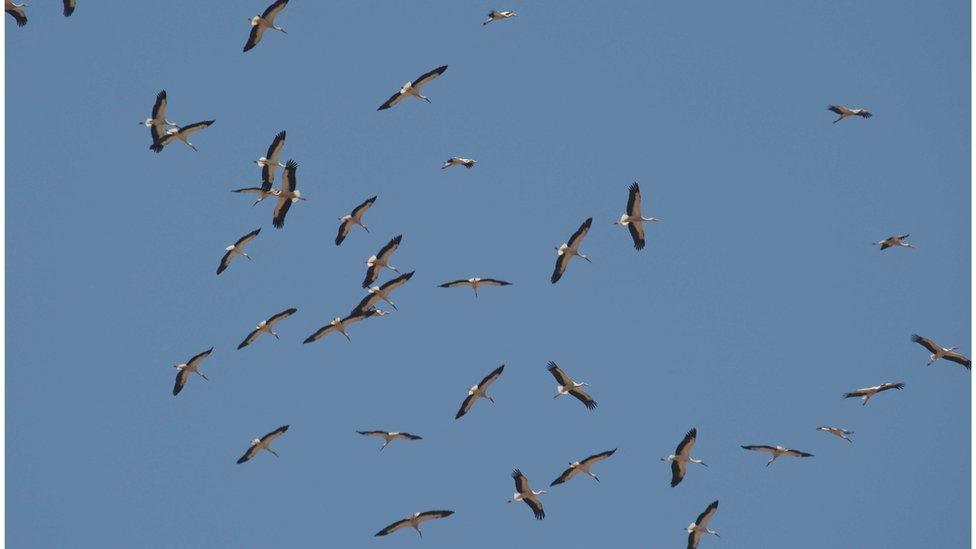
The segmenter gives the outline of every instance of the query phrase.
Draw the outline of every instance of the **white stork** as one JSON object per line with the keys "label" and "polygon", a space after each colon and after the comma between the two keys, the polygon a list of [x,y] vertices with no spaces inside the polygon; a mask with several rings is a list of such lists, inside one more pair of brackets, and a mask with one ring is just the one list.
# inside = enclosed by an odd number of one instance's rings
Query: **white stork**
{"label": "white stork", "polygon": [[581,461],[569,462],[569,467],[558,477],[550,484],[550,487],[563,483],[569,480],[579,473],[585,473],[595,480],[599,482],[599,476],[591,471],[591,467],[598,462],[611,456],[615,453],[616,448],[589,456]]}
{"label": "white stork", "polygon": [[642,250],[645,246],[645,238],[644,221],[655,222],[660,220],[653,217],[646,217],[642,216],[641,207],[641,196],[638,184],[635,181],[629,188],[629,196],[627,206],[626,213],[621,215],[620,219],[614,223],[627,227],[632,237],[635,249]]}
{"label": "white stork", "polygon": [[25,10],[23,8],[27,7],[27,3],[16,3],[10,0],[5,0],[5,12],[13,17],[16,23],[20,27],[27,25],[27,18]]}
{"label": "white stork", "polygon": [[261,187],[246,187],[232,190],[232,192],[239,193],[253,193],[258,195],[258,199],[252,204],[252,207],[270,197],[276,196],[277,190],[271,188],[271,182],[263,182]]}
{"label": "white stork", "polygon": [[557,381],[556,393],[553,398],[568,394],[573,396],[586,406],[587,409],[592,410],[597,407],[597,402],[587,393],[581,388],[590,385],[585,382],[576,382],[571,377],[558,367],[556,363],[551,360],[548,364],[547,369]]}
{"label": "white stork", "polygon": [[279,167],[284,168],[286,165],[280,162],[280,155],[285,143],[286,135],[286,131],[282,129],[275,137],[272,143],[268,148],[266,155],[259,158],[253,162],[262,168],[262,187],[266,186],[269,188],[274,181],[275,173]]}
{"label": "white stork", "polygon": [[716,512],[718,507],[718,499],[709,505],[704,512],[701,513],[695,521],[688,526],[685,530],[689,535],[687,549],[697,549],[701,539],[705,534],[713,535],[720,537],[718,533],[709,529],[707,525]]}
{"label": "white stork", "polygon": [[404,284],[413,276],[414,271],[412,271],[401,275],[391,280],[380,286],[373,286],[369,288],[369,294],[363,298],[353,311],[365,311],[375,306],[376,303],[381,300],[389,304],[394,310],[398,310],[396,306],[390,299],[390,293]]}
{"label": "white stork", "polygon": [[296,188],[296,172],[298,165],[294,160],[288,160],[282,176],[281,189],[277,190],[274,195],[277,199],[272,222],[273,226],[279,229],[283,228],[285,217],[292,203],[302,200],[306,200]]}
{"label": "white stork", "polygon": [[251,260],[249,255],[244,250],[247,245],[261,232],[261,227],[244,235],[233,244],[225,248],[226,251],[222,258],[216,271],[217,276],[225,270],[236,255],[241,255]]}
{"label": "white stork", "polygon": [[274,324],[294,314],[298,310],[295,308],[290,308],[273,315],[269,318],[260,322],[253,331],[248,334],[242,342],[238,345],[237,349],[239,350],[247,346],[264,333],[269,333],[277,339],[279,339],[278,335],[274,330]]}
{"label": "white stork", "polygon": [[554,270],[550,280],[554,284],[560,280],[568,265],[570,260],[573,256],[578,256],[590,263],[590,258],[579,252],[578,248],[581,242],[588,232],[592,222],[592,218],[588,218],[569,239],[568,243],[564,243],[556,248],[558,255]]}
{"label": "white stork", "polygon": [[898,247],[915,248],[912,244],[903,241],[911,235],[907,234],[902,235],[895,235],[873,243],[873,245],[880,246],[880,250],[884,250],[893,247]]}
{"label": "white stork", "polygon": [[373,308],[363,311],[355,310],[344,318],[336,317],[328,324],[319,329],[303,341],[304,345],[318,340],[322,338],[330,332],[338,332],[345,336],[347,340],[352,341],[346,330],[350,325],[373,316],[385,316],[388,312]]}
{"label": "white stork", "polygon": [[452,515],[455,511],[447,510],[433,510],[430,511],[414,513],[411,517],[397,521],[380,530],[375,536],[384,536],[406,527],[411,527],[415,529],[422,539],[422,533],[419,527],[421,523],[427,520],[444,518]]}
{"label": "white stork", "polygon": [[921,345],[931,352],[928,364],[929,366],[941,358],[963,365],[966,369],[971,369],[971,359],[957,352],[958,347],[945,348],[930,339],[922,337],[916,334],[912,334],[912,341]]}
{"label": "white stork", "polygon": [[167,130],[165,126],[179,126],[166,118],[166,111],[168,103],[166,91],[161,89],[157,94],[151,113],[151,117],[140,123],[150,129],[152,143],[155,144],[161,140],[165,135]]}
{"label": "white stork", "polygon": [[175,128],[171,128],[150,146],[150,150],[158,153],[162,151],[165,146],[178,139],[182,141],[188,146],[195,151],[197,150],[196,146],[191,143],[188,138],[191,134],[208,127],[213,124],[216,120],[207,120]]}
{"label": "white stork", "polygon": [[866,405],[871,397],[878,393],[893,389],[902,390],[906,384],[898,382],[900,383],[885,383],[875,386],[858,389],[854,391],[843,394],[843,398],[855,398],[859,397],[863,399],[862,406]]}
{"label": "white stork", "polygon": [[358,434],[365,436],[373,436],[383,438],[384,442],[380,448],[380,452],[391,443],[394,439],[411,440],[421,440],[423,437],[404,432],[388,432],[375,430],[373,431],[357,431]]}
{"label": "white stork", "polygon": [[776,459],[784,455],[794,457],[813,457],[813,455],[808,453],[787,448],[782,446],[758,445],[743,445],[742,448],[746,450],[768,452],[772,456],[766,464],[767,467]]}
{"label": "white stork", "polygon": [[452,288],[464,286],[470,286],[473,290],[476,298],[478,294],[478,286],[506,286],[512,284],[509,282],[493,278],[485,278],[473,277],[468,279],[461,279],[448,282],[438,285],[442,288]]}
{"label": "white stork", "polygon": [[274,20],[287,4],[289,0],[277,0],[265,9],[263,13],[248,19],[252,27],[247,41],[244,46],[243,51],[247,52],[257,45],[261,40],[265,31],[271,29],[287,34],[282,26],[275,25]]}
{"label": "white stork", "polygon": [[873,116],[870,112],[862,108],[851,109],[847,107],[839,105],[829,105],[827,109],[828,110],[838,115],[838,118],[833,121],[834,124],[850,116],[859,116],[863,118],[869,118]]}
{"label": "white stork", "polygon": [[852,441],[849,437],[854,434],[852,431],[849,431],[842,428],[830,426],[818,426],[816,429],[817,431],[824,432],[831,434],[847,441],[847,442],[852,443]]}
{"label": "white stork", "polygon": [[430,104],[430,100],[420,92],[421,87],[442,74],[446,71],[448,65],[444,65],[428,72],[422,75],[412,82],[405,83],[402,88],[381,105],[377,110],[383,110],[388,109],[396,105],[404,98],[408,96],[413,96],[422,99]]}
{"label": "white stork", "polygon": [[537,496],[548,493],[544,490],[532,490],[525,475],[519,470],[515,469],[512,474],[512,478],[515,480],[516,492],[507,503],[520,502],[525,502],[532,510],[536,519],[541,520],[545,518],[545,513],[542,505]]}
{"label": "white stork", "polygon": [[76,0],[63,0],[63,15],[66,17],[70,17],[73,13],[76,7]]}
{"label": "white stork", "polygon": [[178,395],[181,391],[192,373],[195,373],[207,381],[208,379],[198,368],[201,362],[209,356],[213,350],[213,346],[211,348],[192,357],[185,363],[178,364],[174,366],[178,371],[173,390],[173,396]]}
{"label": "white stork", "polygon": [[514,11],[499,11],[493,10],[488,13],[487,20],[483,22],[483,26],[487,25],[492,22],[498,20],[502,20],[507,19],[513,17],[517,15]]}
{"label": "white stork", "polygon": [[368,268],[362,286],[363,288],[367,288],[378,279],[383,268],[389,269],[399,274],[399,270],[388,262],[392,255],[398,248],[402,239],[402,235],[397,235],[390,240],[377,254],[370,257],[365,263]]}
{"label": "white stork", "polygon": [[471,387],[467,392],[467,396],[462,403],[455,417],[456,420],[465,415],[479,398],[485,398],[494,404],[493,398],[487,394],[487,390],[490,385],[500,377],[506,365],[502,364],[482,379],[478,384]]}
{"label": "white stork", "polygon": [[697,438],[697,428],[692,428],[686,434],[683,439],[678,445],[674,453],[661,458],[661,461],[671,462],[672,477],[671,482],[671,487],[677,486],[683,479],[686,473],[688,462],[708,466],[702,460],[691,457],[691,453]]}
{"label": "white stork", "polygon": [[445,169],[453,166],[462,165],[467,168],[472,168],[476,164],[476,160],[454,156],[453,156],[446,160],[442,165],[441,169]]}
{"label": "white stork", "polygon": [[344,215],[338,219],[341,221],[335,241],[337,246],[342,243],[354,225],[359,225],[367,232],[369,232],[368,227],[363,223],[362,219],[365,213],[373,204],[376,200],[378,196],[373,196],[355,207],[350,214]]}
{"label": "white stork", "polygon": [[288,430],[289,425],[284,425],[269,433],[260,438],[252,439],[250,446],[242,456],[237,460],[236,464],[241,464],[253,458],[261,450],[265,450],[278,457],[278,454],[271,448],[270,443]]}

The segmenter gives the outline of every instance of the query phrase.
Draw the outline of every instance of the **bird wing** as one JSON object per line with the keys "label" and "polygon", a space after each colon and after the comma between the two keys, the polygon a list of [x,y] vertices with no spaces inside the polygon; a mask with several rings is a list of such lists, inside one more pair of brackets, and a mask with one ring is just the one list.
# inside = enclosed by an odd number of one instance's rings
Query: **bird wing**
{"label": "bird wing", "polygon": [[848,392],[843,394],[843,398],[852,398],[865,396],[868,392],[868,389],[858,389],[857,391]]}
{"label": "bird wing", "polygon": [[305,344],[310,343],[322,338],[330,332],[337,330],[336,326],[331,323],[320,328],[312,334],[306,338],[303,342]]}
{"label": "bird wing", "polygon": [[430,511],[423,512],[418,515],[417,520],[418,522],[422,522],[426,520],[445,518],[454,514],[454,511],[448,510],[432,510]]}
{"label": "bird wing", "polygon": [[217,275],[221,274],[229,265],[232,259],[233,255],[233,250],[227,250],[221,259],[216,272]]}
{"label": "bird wing", "polygon": [[699,526],[704,528],[717,511],[718,501],[716,500],[709,505],[698,517],[695,522]]}
{"label": "bird wing", "polygon": [[849,110],[845,107],[836,105],[829,105],[827,109],[832,112],[839,115],[849,114]]}
{"label": "bird wing", "polygon": [[343,325],[347,326],[365,319],[376,313],[376,309],[359,309],[353,311],[348,315],[340,321]]}
{"label": "bird wing", "polygon": [[271,190],[273,184],[275,172],[278,167],[274,164],[269,163],[271,162],[266,162],[262,167],[262,183],[261,188],[264,190]]}
{"label": "bird wing", "polygon": [[370,310],[376,302],[380,299],[378,294],[373,293],[369,293],[360,301],[350,314],[354,314],[357,312]]}
{"label": "bird wing", "polygon": [[611,456],[615,453],[616,449],[615,447],[614,449],[598,453],[590,456],[584,459],[581,463],[584,465],[593,464],[603,460]]}
{"label": "bird wing", "polygon": [[402,235],[397,235],[390,240],[377,254],[376,257],[383,262],[387,262],[390,255],[395,252],[400,244],[402,239]]}
{"label": "bird wing", "polygon": [[340,224],[337,235],[335,239],[335,245],[341,245],[345,238],[348,234],[353,224],[352,218],[345,220]]}
{"label": "bird wing", "polygon": [[376,110],[383,110],[388,109],[400,102],[406,94],[400,90],[395,93],[385,102]]}
{"label": "bird wing", "polygon": [[671,462],[672,479],[671,480],[671,487],[677,486],[683,479],[685,475],[686,469],[686,462],[676,460]]}
{"label": "bird wing", "polygon": [[239,350],[247,346],[253,342],[258,336],[261,330],[258,328],[256,328],[247,335],[242,342],[238,345],[237,349]]}
{"label": "bird wing", "polygon": [[395,435],[395,437],[407,440],[421,440],[422,437],[410,433],[404,432],[400,432]]}
{"label": "bird wing", "polygon": [[511,475],[515,482],[516,491],[520,494],[531,494],[531,489],[526,477],[519,469],[515,469]]}
{"label": "bird wing", "polygon": [[269,164],[277,164],[279,161],[281,151],[283,148],[286,137],[286,131],[282,130],[276,135],[267,151],[266,158]]}
{"label": "bird wing", "polygon": [[364,288],[368,288],[371,284],[377,280],[381,267],[373,265],[368,267],[362,286]]}
{"label": "bird wing", "polygon": [[245,452],[237,461],[236,464],[241,464],[253,458],[256,454],[258,450],[258,446],[252,444]]}
{"label": "bird wing", "polygon": [[447,282],[439,285],[439,287],[444,288],[450,288],[462,286],[466,285],[470,285],[469,280],[465,279],[459,279],[453,281]]}
{"label": "bird wing", "polygon": [[410,521],[409,519],[402,519],[391,524],[381,530],[374,535],[377,536],[384,536],[394,532],[400,529],[409,525]]}
{"label": "bird wing", "polygon": [[490,373],[481,380],[478,385],[480,389],[484,390],[496,380],[502,373],[504,369],[505,365],[503,364],[497,368]]}
{"label": "bird wing", "polygon": [[912,341],[921,345],[927,349],[933,354],[938,353],[942,348],[932,340],[927,338],[922,337],[914,333],[911,337]]}
{"label": "bird wing", "polygon": [[273,216],[273,221],[272,223],[274,227],[279,229],[283,228],[285,217],[292,204],[291,198],[279,197],[276,204]]}
{"label": "bird wing", "polygon": [[23,9],[15,6],[11,6],[10,3],[6,3],[5,9],[6,13],[12,16],[15,20],[18,26],[21,27],[25,26],[27,23],[27,18],[25,13]]}
{"label": "bird wing", "polygon": [[877,388],[878,392],[886,391],[891,389],[895,389],[900,390],[904,388],[906,384],[898,382],[899,383],[883,383]]}
{"label": "bird wing", "polygon": [[253,240],[260,232],[262,228],[258,228],[250,232],[243,236],[235,242],[234,247],[239,251]]}
{"label": "bird wing", "polygon": [[261,438],[261,442],[267,444],[279,437],[287,431],[290,425],[285,425],[278,428],[273,431],[268,433]]}
{"label": "bird wing", "polygon": [[261,193],[267,190],[262,187],[247,187],[245,188],[233,189],[232,192],[239,193]]}
{"label": "bird wing", "polygon": [[258,24],[256,25],[252,25],[248,39],[244,45],[243,52],[247,52],[256,46],[261,40],[266,29],[263,25]]}
{"label": "bird wing", "polygon": [[643,220],[638,221],[630,221],[627,225],[627,227],[633,240],[635,249],[640,250],[644,249],[645,245],[645,229]]}
{"label": "bird wing", "polygon": [[266,8],[261,17],[265,20],[270,24],[273,24],[274,18],[284,9],[288,2],[288,0],[278,0]]}
{"label": "bird wing", "polygon": [[564,483],[569,480],[579,472],[578,467],[573,467],[571,466],[562,472],[549,486],[553,486]]}
{"label": "bird wing", "polygon": [[484,285],[489,285],[504,286],[511,285],[511,283],[503,280],[491,278],[483,278],[479,280],[479,284]]}
{"label": "bird wing", "polygon": [[692,427],[686,434],[683,439],[676,448],[675,455],[679,455],[685,457],[690,457],[691,452],[697,437],[697,429]]}
{"label": "bird wing", "polygon": [[389,292],[401,286],[407,282],[413,275],[415,271],[410,271],[399,276],[391,280],[380,286],[380,289],[385,292],[389,290]]}
{"label": "bird wing", "polygon": [[777,450],[774,447],[766,445],[743,445],[742,448],[747,450],[756,451],[760,451],[773,453]]}
{"label": "bird wing", "polygon": [[193,368],[199,365],[199,363],[210,355],[213,350],[213,346],[211,348],[192,357],[190,359],[187,363],[188,367]]}
{"label": "bird wing", "polygon": [[184,126],[179,128],[179,132],[186,136],[187,136],[200,130],[210,126],[216,121],[214,120],[206,120],[204,121],[198,122]]}
{"label": "bird wing", "polygon": [[547,369],[557,381],[561,385],[567,388],[572,387],[574,383],[573,379],[560,368],[559,368],[557,364],[552,361],[548,363]]}
{"label": "bird wing", "polygon": [[267,319],[266,324],[273,324],[288,317],[297,312],[297,308],[289,308],[274,315]]}
{"label": "bird wing", "polygon": [[166,111],[168,103],[166,91],[161,89],[157,94],[152,110],[152,118],[161,122],[165,122],[166,118]]}
{"label": "bird wing", "polygon": [[943,358],[950,361],[955,362],[964,366],[968,369],[971,369],[971,361],[967,356],[951,351],[943,355]]}
{"label": "bird wing", "polygon": [[577,248],[580,243],[587,233],[590,228],[592,222],[592,218],[588,218],[577,230],[570,238],[567,244],[572,248]]}
{"label": "bird wing", "polygon": [[470,409],[473,405],[478,396],[473,394],[469,394],[463,401],[457,413],[456,414],[455,419],[458,419],[466,414]]}
{"label": "bird wing", "polygon": [[865,109],[859,109],[859,112],[855,114],[864,118],[869,118],[873,116],[873,114]]}
{"label": "bird wing", "polygon": [[580,388],[569,388],[569,394],[576,398],[585,405],[587,409],[592,410],[597,407],[597,402],[586,392]]}
{"label": "bird wing", "polygon": [[687,549],[698,549],[700,539],[703,533],[697,530],[694,530],[688,534],[688,540]]}
{"label": "bird wing", "polygon": [[523,497],[523,500],[532,510],[536,519],[541,520],[545,518],[545,513],[542,505],[540,501],[534,496],[530,496],[528,497]]}
{"label": "bird wing", "polygon": [[413,81],[411,85],[413,88],[418,89],[422,86],[431,81],[445,72],[447,68],[447,65],[444,65],[428,72],[422,75]]}
{"label": "bird wing", "polygon": [[627,206],[627,210],[628,216],[635,216],[639,217],[641,214],[641,196],[639,187],[636,181],[629,188],[629,194]]}
{"label": "bird wing", "polygon": [[551,276],[551,283],[555,284],[561,277],[565,271],[569,261],[572,256],[566,253],[564,253],[557,256],[557,258],[554,270]]}
{"label": "bird wing", "polygon": [[174,396],[178,395],[186,383],[190,372],[185,368],[179,370],[177,374],[173,391]]}
{"label": "bird wing", "polygon": [[63,0],[63,14],[66,18],[72,15],[75,9],[76,5],[76,0]]}
{"label": "bird wing", "polygon": [[154,145],[158,144],[166,135],[166,129],[164,125],[159,123],[152,123],[149,128]]}
{"label": "bird wing", "polygon": [[387,433],[383,431],[373,430],[375,431],[357,431],[358,434],[366,436],[377,436],[384,437],[388,434]]}
{"label": "bird wing", "polygon": [[286,166],[282,178],[282,191],[294,192],[297,185],[296,172],[298,165],[295,161],[290,159],[286,162]]}
{"label": "bird wing", "polygon": [[149,148],[153,151],[157,153],[161,152],[165,146],[172,142],[176,137],[178,131],[173,133],[161,133],[159,138],[152,143]]}
{"label": "bird wing", "polygon": [[792,449],[788,449],[784,454],[796,457],[813,457],[813,454]]}
{"label": "bird wing", "polygon": [[362,216],[366,210],[368,210],[373,204],[377,198],[377,196],[373,196],[362,203],[352,210],[351,214],[353,218],[358,218]]}

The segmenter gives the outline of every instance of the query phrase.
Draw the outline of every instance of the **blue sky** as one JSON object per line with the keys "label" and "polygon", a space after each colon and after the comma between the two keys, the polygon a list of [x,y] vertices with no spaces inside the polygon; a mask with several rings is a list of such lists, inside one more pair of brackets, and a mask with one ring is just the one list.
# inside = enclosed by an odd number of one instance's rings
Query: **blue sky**
{"label": "blue sky", "polygon": [[[966,2],[614,2],[612,10],[581,2],[292,3],[278,19],[289,34],[270,34],[246,56],[247,18],[263,10],[266,2],[115,2],[82,2],[69,20],[55,6],[32,4],[26,29],[6,20],[7,541],[11,547],[310,547],[586,546],[683,547],[685,526],[713,500],[722,502],[704,547],[884,547],[967,546],[970,529],[970,374],[953,363],[925,366],[928,353],[908,340],[913,331],[970,354],[970,5]],[[304,337],[360,300],[363,261],[399,232],[404,236],[395,264],[417,273],[396,295],[399,313],[353,326],[351,343],[334,336],[303,346]],[[228,192],[260,181],[257,159],[280,129],[288,130],[284,157],[299,160],[298,184],[308,201],[293,206],[283,231],[271,229],[271,207]],[[515,466],[538,488],[554,479],[570,461],[616,446],[619,452],[599,467],[602,483],[577,478],[543,496],[548,518],[539,524],[524,505],[507,506]],[[171,120],[217,122],[193,138],[199,153],[178,143],[153,155],[143,121],[158,89],[169,93]],[[633,180],[641,182],[646,213],[658,217],[642,253],[633,250],[627,231],[615,225]],[[708,463],[672,490],[668,466],[660,461],[692,426],[700,429],[696,453]],[[594,263],[574,262],[557,286],[548,281],[558,246],[590,215],[595,221],[582,249]],[[549,359],[590,384],[600,407],[592,413],[569,399],[554,399]],[[432,104],[410,100],[386,112],[375,108],[404,82],[444,63],[449,70],[425,90]],[[455,509],[451,518],[426,525],[423,541],[410,531],[375,540],[377,530],[413,511]],[[502,362],[508,365],[493,394],[458,422],[452,418],[468,387]],[[354,231],[339,249],[333,243],[339,217],[372,194],[380,197],[366,218],[372,232]],[[240,352],[234,348],[258,321],[289,306],[299,312],[278,326],[282,341],[264,338]],[[213,345],[216,350],[181,395],[172,397],[173,365]],[[234,465],[250,439],[290,423],[273,456]],[[225,246],[259,226],[250,261],[238,260],[219,278],[213,274]],[[781,444],[814,453],[814,459],[766,462],[739,444]],[[481,292],[439,289],[435,284],[473,275],[502,277],[515,285]],[[383,450],[356,429],[406,430],[426,437]],[[880,395],[864,408],[841,393],[886,381],[904,381],[907,389]],[[829,102],[869,107],[876,116],[831,124]],[[870,242],[906,231],[919,249],[878,251]],[[813,430],[824,423],[856,431],[854,445]],[[478,159],[475,169],[438,169],[451,154]],[[481,27],[488,9],[514,9],[518,18]]]}

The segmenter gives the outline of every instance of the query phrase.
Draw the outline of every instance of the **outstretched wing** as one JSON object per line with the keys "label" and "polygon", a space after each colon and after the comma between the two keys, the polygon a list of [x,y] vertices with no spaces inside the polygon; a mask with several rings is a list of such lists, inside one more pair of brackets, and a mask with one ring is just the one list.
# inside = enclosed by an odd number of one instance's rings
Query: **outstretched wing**
{"label": "outstretched wing", "polygon": [[565,387],[572,387],[574,382],[572,378],[558,367],[558,366],[555,362],[551,361],[548,364],[547,369],[557,381],[561,385]]}
{"label": "outstretched wing", "polygon": [[444,65],[430,71],[422,75],[413,81],[411,85],[415,88],[419,88],[424,85],[428,83],[445,72],[447,68],[447,65]]}
{"label": "outstretched wing", "polygon": [[922,337],[916,334],[911,335],[911,340],[916,343],[921,345],[927,349],[934,354],[940,351],[941,347],[932,340],[927,338]]}
{"label": "outstretched wing", "polygon": [[237,349],[239,350],[247,346],[253,342],[258,336],[261,330],[256,328],[247,335],[242,342],[238,345]]}
{"label": "outstretched wing", "polygon": [[189,376],[190,371],[185,368],[179,370],[176,377],[175,384],[173,390],[173,395],[175,396],[179,394],[185,385]]}
{"label": "outstretched wing", "polygon": [[483,390],[487,388],[491,384],[500,377],[506,365],[502,364],[482,379],[478,385],[479,388]]}
{"label": "outstretched wing", "polygon": [[588,219],[584,221],[574,234],[572,235],[567,243],[571,248],[577,248],[580,243],[587,233],[591,226],[592,222],[592,218],[588,218]]}
{"label": "outstretched wing", "polygon": [[384,536],[394,532],[409,525],[410,522],[408,518],[394,522],[381,530],[374,535],[376,536]]}
{"label": "outstretched wing", "polygon": [[569,394],[576,398],[585,405],[587,409],[592,410],[597,407],[597,402],[586,392],[581,388],[569,388]]}

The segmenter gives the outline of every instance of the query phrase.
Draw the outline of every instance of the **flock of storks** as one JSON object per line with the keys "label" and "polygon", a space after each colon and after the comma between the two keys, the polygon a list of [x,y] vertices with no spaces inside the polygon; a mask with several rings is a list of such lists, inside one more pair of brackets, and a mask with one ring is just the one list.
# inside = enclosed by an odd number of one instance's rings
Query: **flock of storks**
{"label": "flock of storks", "polygon": [[[368,292],[346,317],[336,317],[307,337],[303,343],[312,343],[331,333],[339,333],[349,339],[348,329],[352,324],[390,313],[377,307],[381,301],[396,309],[390,294],[411,279],[413,271],[402,273],[390,262],[401,242],[403,235],[397,235],[366,261],[367,268],[362,285]],[[297,187],[296,175],[298,164],[293,160],[280,162],[287,132],[281,131],[274,138],[265,155],[253,161],[261,168],[261,186],[241,188],[232,191],[257,195],[255,205],[269,198],[275,199],[272,227],[282,229],[290,206],[304,199]],[[140,123],[150,129],[152,151],[159,153],[168,145],[178,140],[195,150],[188,136],[214,124],[213,119],[180,126],[167,118],[168,99],[165,90],[157,94],[150,117]],[[625,213],[613,223],[627,227],[637,251],[645,247],[645,223],[660,220],[642,215],[640,188],[635,181],[630,187]],[[689,463],[707,465],[691,455],[698,435],[697,429],[691,428],[672,453],[660,459],[671,465],[671,486],[675,487],[684,479]],[[566,242],[556,247],[557,259],[550,281],[554,284],[560,280],[573,257],[591,261],[579,249],[592,224],[590,218],[585,220]],[[259,43],[267,30],[286,32],[274,20],[288,4],[288,0],[277,0],[261,14],[249,19],[251,30],[243,50],[247,52]],[[547,368],[557,381],[556,396],[571,395],[591,411],[598,405],[584,388],[588,383],[576,381],[552,361]],[[410,96],[430,102],[420,88],[446,72],[446,65],[432,70],[405,84],[377,109],[382,110],[391,108]],[[540,497],[547,490],[533,490],[524,474],[516,468],[511,474],[517,490],[508,502],[525,502],[538,520],[546,517]],[[616,447],[571,463],[549,486],[561,485],[581,473],[600,481],[592,466],[616,453]],[[501,365],[468,390],[455,416],[461,419],[481,397],[494,402],[487,389],[503,374],[505,366]],[[372,196],[341,217],[335,244],[340,246],[356,225],[369,232],[363,217],[378,197]],[[929,365],[942,358],[971,369],[971,361],[954,347],[946,348],[927,338],[912,334],[911,340],[930,351]],[[451,510],[434,510],[415,514],[386,526],[374,535],[383,536],[404,528],[414,528],[419,535],[421,522],[453,515]],[[686,529],[689,549],[697,548],[700,540],[706,534],[719,535],[707,526],[719,507],[715,500]],[[288,308],[262,321],[238,344],[238,351],[251,344],[264,333],[278,338],[275,325],[296,313],[297,308]],[[207,379],[200,369],[201,363],[213,352],[211,348],[178,365],[173,395],[180,393],[193,373]],[[289,425],[284,425],[252,441],[237,463],[245,463],[264,450],[277,456],[270,443],[287,432]],[[221,274],[237,255],[250,259],[244,248],[261,233],[259,228],[249,232],[226,248],[215,273]],[[809,453],[777,445],[742,445],[743,449],[768,453],[767,466],[781,456],[812,457]],[[479,287],[511,285],[506,281],[494,278],[471,277],[442,283],[443,288],[470,287],[477,297]],[[906,384],[889,382],[845,393],[843,398],[861,398],[864,406],[876,394],[893,389],[902,389]],[[383,439],[382,450],[395,440],[421,440],[420,436],[405,432],[370,430],[357,433]],[[853,116],[869,118],[873,115],[867,110],[831,105],[827,109],[838,115],[834,123]],[[27,24],[26,5],[5,0],[6,11],[21,27]],[[874,243],[882,250],[894,247],[915,247],[907,242],[908,234],[891,236]],[[836,426],[818,426],[816,430],[832,434],[851,443],[852,432]],[[455,166],[474,167],[476,160],[454,156],[445,161],[442,168]],[[491,11],[483,24],[508,19],[517,15],[511,11]],[[380,285],[375,285],[384,268],[399,275]],[[75,8],[75,0],[64,0],[64,16],[70,16]],[[279,167],[282,171],[279,189],[273,187]]]}

